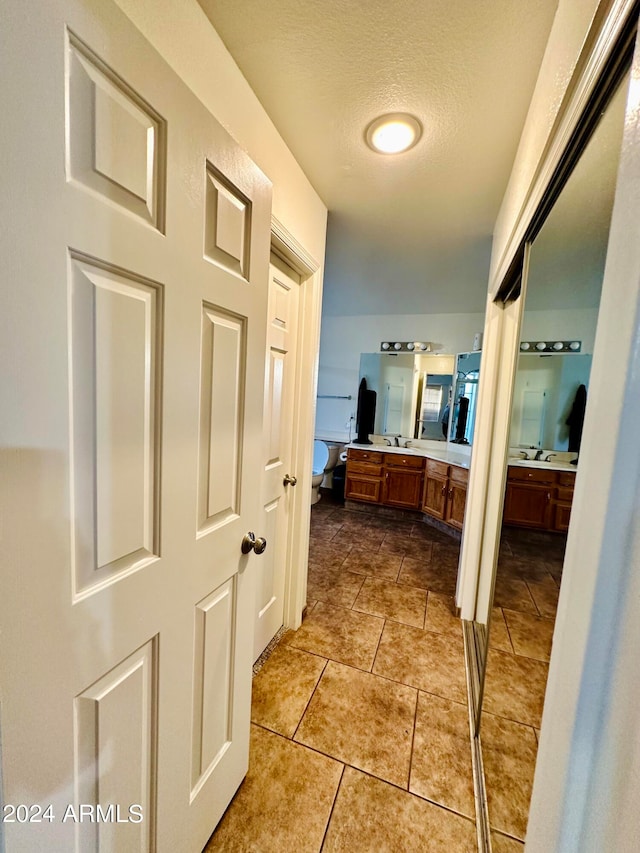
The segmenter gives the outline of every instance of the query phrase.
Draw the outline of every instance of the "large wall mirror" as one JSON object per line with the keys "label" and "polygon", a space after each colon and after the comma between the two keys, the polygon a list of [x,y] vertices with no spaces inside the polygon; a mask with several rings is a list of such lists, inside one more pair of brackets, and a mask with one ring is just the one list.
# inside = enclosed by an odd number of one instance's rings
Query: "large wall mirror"
{"label": "large wall mirror", "polygon": [[376,391],[375,434],[385,436],[401,436],[412,439],[447,441],[462,444],[471,444],[475,425],[477,391],[480,369],[481,352],[456,354],[361,353],[359,380],[366,379],[368,389]]}
{"label": "large wall mirror", "polygon": [[620,152],[629,79],[628,73],[615,91],[575,167],[531,245],[521,336],[523,341],[582,341],[581,353],[531,355],[520,353],[514,388],[503,521],[489,630],[483,693],[479,715],[490,830],[524,842],[556,612],[562,576],[566,535],[570,518],[575,472],[579,464],[579,423],[589,399],[589,376]]}
{"label": "large wall mirror", "polygon": [[366,379],[368,389],[376,391],[375,433],[384,436],[401,436],[412,439],[447,440],[452,393],[455,356],[446,354],[362,353],[360,359],[360,371],[359,380]]}

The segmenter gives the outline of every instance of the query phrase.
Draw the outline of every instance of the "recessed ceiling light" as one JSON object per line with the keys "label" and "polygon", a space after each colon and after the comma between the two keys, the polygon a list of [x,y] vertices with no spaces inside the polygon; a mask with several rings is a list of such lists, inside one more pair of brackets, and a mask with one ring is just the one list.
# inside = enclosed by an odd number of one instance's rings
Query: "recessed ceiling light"
{"label": "recessed ceiling light", "polygon": [[403,152],[414,146],[420,138],[422,133],[422,125],[414,116],[404,113],[394,113],[381,116],[370,123],[366,130],[365,135],[366,142],[375,152],[390,154]]}

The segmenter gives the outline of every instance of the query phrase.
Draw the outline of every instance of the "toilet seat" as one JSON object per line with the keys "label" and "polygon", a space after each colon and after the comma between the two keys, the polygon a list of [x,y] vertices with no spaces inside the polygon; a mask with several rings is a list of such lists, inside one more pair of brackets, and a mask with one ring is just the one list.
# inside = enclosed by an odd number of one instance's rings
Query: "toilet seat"
{"label": "toilet seat", "polygon": [[314,440],[313,466],[313,470],[312,472],[314,476],[323,474],[329,459],[329,450],[325,442],[318,440]]}

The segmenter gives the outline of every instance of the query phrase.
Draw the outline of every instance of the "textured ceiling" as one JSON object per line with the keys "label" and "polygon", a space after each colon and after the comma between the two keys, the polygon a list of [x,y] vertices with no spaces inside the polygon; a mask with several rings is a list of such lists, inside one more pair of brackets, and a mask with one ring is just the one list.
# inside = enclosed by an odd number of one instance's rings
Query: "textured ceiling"
{"label": "textured ceiling", "polygon": [[[484,310],[492,230],[506,185],[558,0],[321,0],[198,0],[330,212],[324,311],[330,314],[435,313]],[[412,112],[423,122],[424,135],[414,150],[393,157],[373,153],[364,144],[364,129],[375,116],[392,111]]]}

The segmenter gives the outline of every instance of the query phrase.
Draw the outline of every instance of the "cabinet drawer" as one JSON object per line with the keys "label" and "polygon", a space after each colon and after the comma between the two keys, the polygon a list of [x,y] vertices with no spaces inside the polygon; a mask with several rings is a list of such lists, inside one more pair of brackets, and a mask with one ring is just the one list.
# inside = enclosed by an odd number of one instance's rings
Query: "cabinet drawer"
{"label": "cabinet drawer", "polygon": [[458,466],[450,466],[449,473],[449,477],[451,481],[457,483],[465,485],[468,483],[469,473],[468,469],[463,468]]}
{"label": "cabinet drawer", "polygon": [[379,452],[349,448],[348,451],[348,461],[364,461],[375,462],[382,465],[383,458],[383,454]]}
{"label": "cabinet drawer", "polygon": [[571,503],[573,499],[574,492],[573,488],[565,487],[558,487],[557,492],[557,501]]}
{"label": "cabinet drawer", "polygon": [[573,488],[575,484],[575,473],[571,472],[557,472],[557,481],[558,485],[563,486],[567,486]]}
{"label": "cabinet drawer", "polygon": [[350,475],[355,474],[362,474],[374,477],[382,477],[382,465],[371,462],[352,461],[350,458],[348,461],[348,472]]}
{"label": "cabinet drawer", "polygon": [[396,467],[403,468],[422,469],[424,465],[424,458],[410,455],[392,454],[385,454],[384,458],[384,462],[387,467]]}
{"label": "cabinet drawer", "polygon": [[347,473],[345,489],[345,497],[361,501],[376,503],[380,503],[382,484],[382,479],[378,478],[372,478],[362,475],[356,474],[354,477]]}
{"label": "cabinet drawer", "polygon": [[508,481],[527,481],[539,483],[554,483],[556,480],[556,472],[549,469],[542,469],[514,466],[508,466]]}
{"label": "cabinet drawer", "polygon": [[427,473],[434,476],[447,478],[449,466],[447,463],[430,459],[426,459],[426,467]]}

